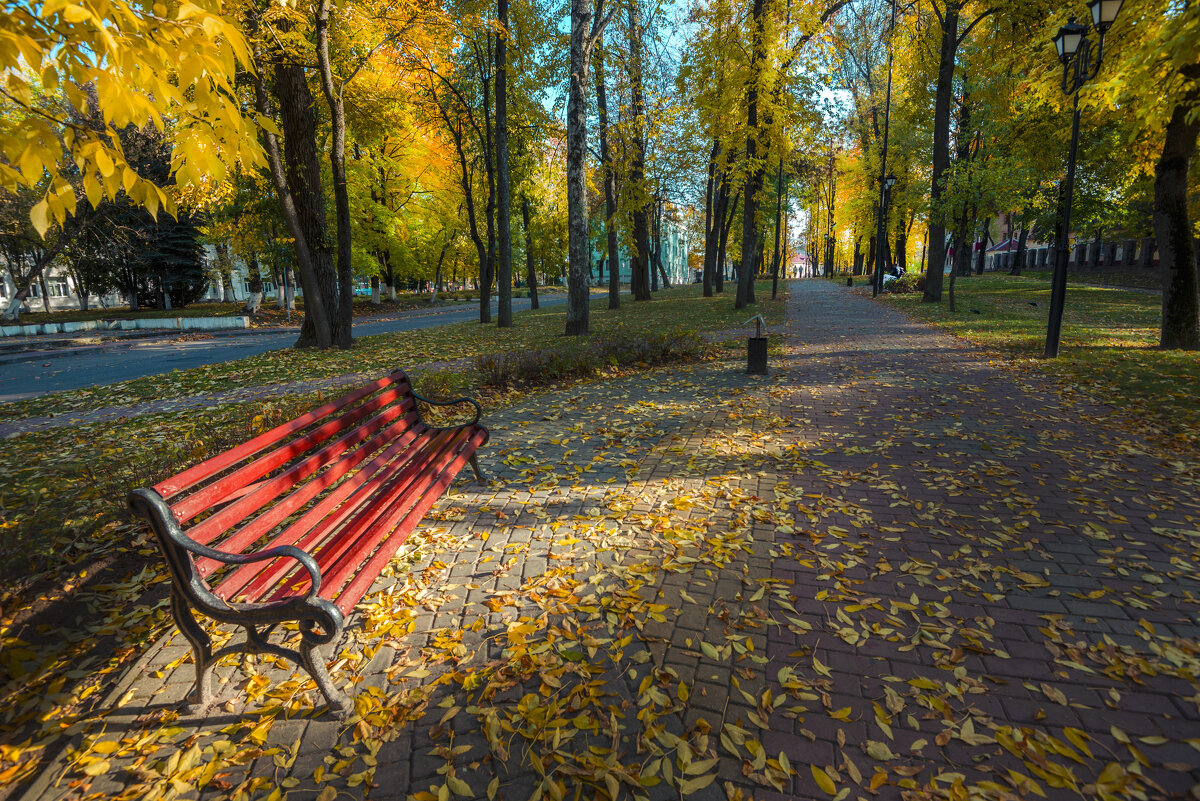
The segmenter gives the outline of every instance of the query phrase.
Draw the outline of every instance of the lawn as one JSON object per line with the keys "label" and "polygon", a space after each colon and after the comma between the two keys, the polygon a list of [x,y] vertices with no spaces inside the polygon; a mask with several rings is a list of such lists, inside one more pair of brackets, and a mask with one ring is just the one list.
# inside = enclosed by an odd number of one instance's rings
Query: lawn
{"label": "lawn", "polygon": [[[0,420],[86,410],[151,400],[197,395],[243,387],[254,387],[355,373],[383,374],[395,369],[492,353],[543,347],[564,340],[565,305],[557,304],[540,310],[517,313],[514,328],[506,330],[469,322],[428,329],[366,337],[357,340],[350,352],[284,349],[241,360],[81,390],[50,394],[33,399],[0,405]],[[721,330],[737,326],[751,313],[732,309],[732,294],[704,299],[699,285],[692,284],[660,292],[649,302],[634,302],[626,295],[620,310],[609,311],[604,295],[593,296],[590,315],[593,335],[608,336],[639,331],[685,329],[698,332]],[[759,310],[781,321],[782,305],[762,303]],[[759,297],[769,299],[769,283],[760,283]]]}
{"label": "lawn", "polygon": [[882,296],[884,301],[921,319],[933,322],[975,343],[1020,362],[1038,366],[1059,378],[1067,388],[1128,413],[1147,433],[1179,450],[1193,450],[1200,441],[1200,352],[1164,351],[1158,349],[1161,297],[1157,292],[1072,283],[1067,290],[1059,359],[1043,360],[1050,295],[1049,275],[990,275],[957,278],[957,313],[949,313],[945,295],[941,304],[922,304],[920,294]]}

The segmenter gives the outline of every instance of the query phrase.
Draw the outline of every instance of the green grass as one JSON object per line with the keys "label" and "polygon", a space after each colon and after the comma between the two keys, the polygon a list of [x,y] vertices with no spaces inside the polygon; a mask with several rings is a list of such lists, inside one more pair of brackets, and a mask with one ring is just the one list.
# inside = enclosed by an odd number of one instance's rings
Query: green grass
{"label": "green grass", "polygon": [[883,296],[884,301],[1011,359],[1041,367],[1059,378],[1066,387],[1127,412],[1146,433],[1175,448],[1192,451],[1200,440],[1200,352],[1166,351],[1158,349],[1161,298],[1158,294],[1077,283],[1068,285],[1059,359],[1043,360],[1050,295],[1049,275],[959,277],[956,284],[957,313],[949,312],[947,287],[941,304],[922,304],[920,294]]}
{"label": "green grass", "polygon": [[[560,304],[543,309],[516,313],[514,328],[506,330],[473,322],[360,338],[349,351],[328,351],[284,349],[233,362],[158,375],[105,386],[50,394],[37,398],[0,405],[0,419],[13,419],[202,394],[242,387],[251,387],[355,373],[388,373],[393,369],[490,353],[541,347],[562,339],[566,307]],[[745,310],[733,311],[731,294],[703,299],[700,286],[694,284],[659,292],[652,301],[635,302],[625,295],[621,310],[609,311],[604,296],[593,297],[590,316],[592,333],[602,335],[651,330],[687,329],[699,332],[734,327],[749,316]],[[777,321],[782,320],[783,305],[763,302],[760,309]],[[769,298],[769,283],[762,283],[758,297]]]}

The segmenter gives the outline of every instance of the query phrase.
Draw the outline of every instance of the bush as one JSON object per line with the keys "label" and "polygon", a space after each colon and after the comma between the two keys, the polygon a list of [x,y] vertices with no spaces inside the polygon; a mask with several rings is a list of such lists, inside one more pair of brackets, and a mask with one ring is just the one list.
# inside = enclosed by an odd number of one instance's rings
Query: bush
{"label": "bush", "polygon": [[593,375],[606,366],[651,365],[694,360],[702,357],[708,349],[706,341],[693,331],[674,331],[664,333],[612,336],[572,342],[553,348],[486,354],[475,359],[475,366],[482,384],[497,387],[531,385],[569,378]]}
{"label": "bush", "polygon": [[887,285],[886,290],[891,293],[898,294],[909,294],[922,291],[925,279],[924,273],[918,274],[911,272],[907,272],[900,277]]}

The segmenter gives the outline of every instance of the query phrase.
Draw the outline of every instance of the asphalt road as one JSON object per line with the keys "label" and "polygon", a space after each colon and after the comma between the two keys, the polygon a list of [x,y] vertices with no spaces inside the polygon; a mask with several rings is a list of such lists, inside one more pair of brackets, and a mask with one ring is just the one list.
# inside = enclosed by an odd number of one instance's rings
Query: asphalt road
{"label": "asphalt road", "polygon": [[[102,385],[206,365],[223,363],[292,346],[297,336],[297,328],[264,333],[213,333],[213,338],[195,341],[181,340],[178,333],[161,337],[114,342],[98,346],[85,346],[64,351],[17,353],[0,357],[0,404],[53,392]],[[436,311],[410,311],[385,319],[356,322],[353,331],[355,337],[425,328],[478,319],[478,304],[453,307]],[[565,295],[555,294],[541,301],[542,306],[565,304]],[[514,298],[514,311],[527,309],[529,300]]]}

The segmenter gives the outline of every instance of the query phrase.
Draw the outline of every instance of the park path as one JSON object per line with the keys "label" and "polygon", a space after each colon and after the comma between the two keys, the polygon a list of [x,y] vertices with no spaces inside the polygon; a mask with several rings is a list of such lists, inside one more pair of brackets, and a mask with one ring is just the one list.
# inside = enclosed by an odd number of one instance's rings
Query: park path
{"label": "park path", "polygon": [[[345,726],[310,708],[316,693],[291,665],[268,658],[227,665],[218,672],[228,701],[216,715],[199,721],[176,710],[192,674],[186,650],[158,606],[161,636],[89,712],[74,711],[66,748],[40,766],[25,798],[266,797],[277,787],[291,798],[554,798],[596,793],[653,799],[1000,798],[1176,798],[1200,782],[1198,496],[1184,465],[1124,431],[1108,410],[1064,402],[1049,379],[1004,367],[960,341],[827,281],[793,283],[787,325],[768,378],[747,376],[736,361],[664,369],[545,392],[487,418],[494,435],[481,459],[494,480],[485,488],[460,481],[358,611],[332,659],[335,678],[355,694],[357,717]],[[41,719],[57,720],[50,698]]]}

